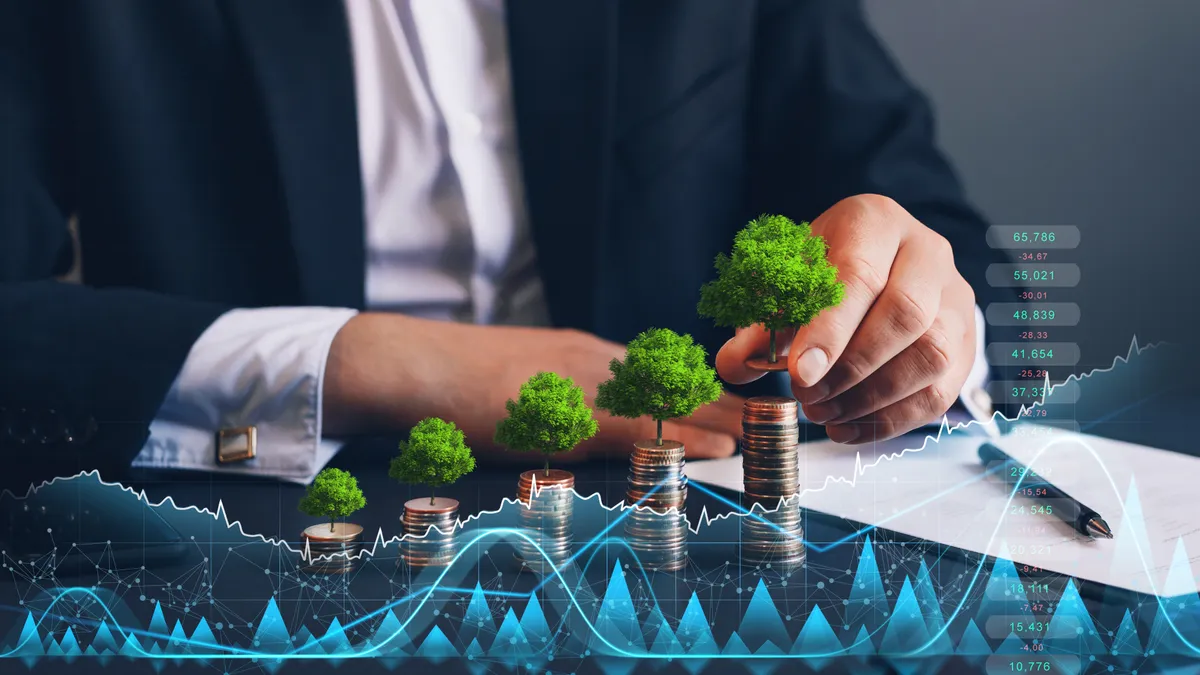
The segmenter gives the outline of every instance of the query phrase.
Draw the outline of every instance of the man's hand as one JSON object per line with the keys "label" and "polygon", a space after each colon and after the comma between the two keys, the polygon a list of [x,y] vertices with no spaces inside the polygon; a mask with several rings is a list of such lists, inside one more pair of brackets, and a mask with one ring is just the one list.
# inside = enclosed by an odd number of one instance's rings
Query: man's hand
{"label": "man's hand", "polygon": [[[945,238],[921,224],[893,200],[876,195],[861,195],[840,201],[812,223],[813,232],[824,236],[829,247],[829,256],[846,288],[843,302],[822,312],[809,325],[789,333],[788,366],[793,392],[810,421],[825,425],[830,439],[845,443],[862,443],[894,437],[940,417],[953,404],[971,369],[975,353],[974,292],[955,267],[951,247]],[[746,383],[763,375],[744,366],[747,358],[767,352],[767,332],[757,327],[740,330],[717,354],[717,370],[730,383]]]}
{"label": "man's hand", "polygon": [[[540,465],[541,459],[528,453],[504,453],[493,441],[496,424],[505,414],[505,401],[518,395],[519,386],[538,371],[551,371],[571,378],[582,388],[598,422],[600,432],[562,460],[629,454],[635,441],[655,437],[655,423],[647,417],[634,420],[613,417],[593,406],[598,383],[609,378],[608,362],[624,356],[624,347],[576,330],[480,326],[426,320],[398,315],[363,313],[350,320],[335,337],[326,366],[323,394],[323,433],[329,437],[403,432],[424,417],[434,416],[455,422],[477,454]],[[740,428],[742,399],[726,393],[716,402],[702,407],[689,418],[664,423],[664,436],[683,443],[690,459],[732,455]]]}

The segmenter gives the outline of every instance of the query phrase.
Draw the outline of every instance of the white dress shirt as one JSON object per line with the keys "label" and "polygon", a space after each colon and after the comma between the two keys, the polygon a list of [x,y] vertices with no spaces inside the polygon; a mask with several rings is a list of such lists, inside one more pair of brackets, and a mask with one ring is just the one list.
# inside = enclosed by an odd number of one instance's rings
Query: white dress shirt
{"label": "white dress shirt", "polygon": [[[509,73],[508,50],[502,0],[345,0],[353,55],[367,255],[364,296],[369,309],[465,322],[546,325],[548,315],[524,204]],[[133,464],[138,467],[204,470],[265,475],[308,483],[341,446],[321,435],[321,397],[325,360],[334,336],[356,311],[343,308],[239,308],[220,317],[197,340],[150,428],[150,437]],[[256,426],[257,457],[243,463],[218,464],[215,458],[217,429]],[[984,377],[982,313],[977,311],[979,338],[975,377]]]}
{"label": "white dress shirt", "polygon": [[[512,102],[503,0],[345,0],[353,56],[365,222],[365,301],[370,310],[399,312],[428,318],[483,323],[546,325],[549,319],[524,205]],[[150,428],[150,437],[133,464],[138,467],[208,470],[266,475],[308,483],[341,445],[321,435],[321,394],[325,360],[335,334],[356,313],[348,308],[239,308],[220,317],[198,338]],[[244,463],[220,465],[215,461],[217,429],[256,426],[258,456]]]}

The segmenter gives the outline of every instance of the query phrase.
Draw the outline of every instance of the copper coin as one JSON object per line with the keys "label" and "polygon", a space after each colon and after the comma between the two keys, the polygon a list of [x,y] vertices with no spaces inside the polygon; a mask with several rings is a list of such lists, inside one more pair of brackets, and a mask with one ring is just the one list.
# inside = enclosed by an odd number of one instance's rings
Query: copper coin
{"label": "copper coin", "polygon": [[743,415],[742,420],[743,430],[747,426],[754,426],[779,427],[787,426],[798,429],[799,422],[797,414],[793,412],[789,413],[783,412],[774,413],[770,416],[753,414],[747,411]]}
{"label": "copper coin", "polygon": [[782,496],[790,496],[797,487],[796,480],[789,478],[760,478],[745,476],[741,480],[747,491],[753,489],[755,495],[773,495],[778,494]]}
{"label": "copper coin", "polygon": [[795,445],[766,448],[759,446],[743,444],[742,449],[743,463],[747,463],[747,457],[750,463],[761,465],[778,465],[783,462],[794,460],[798,462],[798,447]]}
{"label": "copper coin", "polygon": [[787,453],[796,454],[799,450],[799,445],[798,440],[794,438],[788,439],[780,439],[776,442],[765,442],[756,438],[743,438],[741,444],[742,452],[749,452],[759,454],[765,456],[776,456]]}
{"label": "copper coin", "polygon": [[760,434],[764,436],[782,436],[793,435],[800,436],[800,426],[799,419],[795,418],[784,420],[770,420],[770,422],[762,422],[762,420],[742,418],[742,434]]}
{"label": "copper coin", "polygon": [[668,501],[653,501],[649,499],[641,500],[626,496],[626,505],[631,508],[638,510],[650,511],[661,514],[665,514],[672,510],[679,512],[683,512],[686,507],[686,497],[682,496],[676,500]]}
{"label": "copper coin", "polygon": [[532,504],[527,506],[523,504],[523,508],[520,513],[520,517],[533,519],[542,518],[564,518],[569,519],[573,513],[573,505],[569,503],[565,504],[543,503],[534,500]]}
{"label": "copper coin", "polygon": [[799,411],[799,403],[795,398],[781,396],[761,396],[747,399],[743,404],[743,414],[752,417],[770,418],[784,416]]}
{"label": "copper coin", "polygon": [[407,501],[404,506],[406,512],[410,512],[425,514],[440,514],[456,512],[459,507],[459,502],[455,499],[443,497],[434,498],[432,505],[429,498],[418,498]]}
{"label": "copper coin", "polygon": [[644,548],[675,548],[688,540],[686,528],[672,528],[668,529],[656,528],[626,527],[626,535],[630,538],[628,542],[633,546]]}
{"label": "copper coin", "polygon": [[358,540],[363,532],[363,528],[356,524],[339,522],[330,527],[328,523],[310,526],[303,531],[303,538],[311,543],[326,542],[349,542]]}
{"label": "copper coin", "polygon": [[680,442],[668,439],[664,439],[662,445],[658,445],[656,439],[647,439],[634,442],[635,451],[660,452],[665,452],[669,451],[680,452],[684,450],[684,445]]}
{"label": "copper coin", "polygon": [[452,532],[458,526],[455,518],[438,518],[434,519],[430,518],[404,517],[401,521],[406,533],[415,533],[419,531],[423,532],[431,527],[435,527],[444,534]]}
{"label": "copper coin", "polygon": [[685,512],[675,507],[659,509],[649,508],[640,505],[635,508],[631,508],[626,515],[627,520],[645,523],[649,522],[656,523],[676,523],[685,522]]}
{"label": "copper coin", "polygon": [[789,493],[778,493],[767,490],[760,492],[752,492],[754,484],[748,485],[744,483],[745,495],[749,501],[755,504],[759,504],[769,510],[773,510],[777,508],[781,500],[788,497],[794,496],[795,492]]}
{"label": "copper coin", "polygon": [[544,470],[535,470],[527,471],[521,474],[518,485],[517,496],[520,501],[528,502],[532,492],[536,489],[539,497],[549,494],[558,494],[565,498],[571,498],[571,490],[574,486],[574,475],[567,471],[556,469],[551,469],[548,475]]}
{"label": "copper coin", "polygon": [[652,471],[635,465],[630,468],[629,481],[647,485],[661,485],[665,487],[681,483],[685,480],[681,472],[677,471]]}
{"label": "copper coin", "polygon": [[798,404],[795,398],[783,396],[756,396],[747,399],[744,404],[745,407],[753,409],[788,407],[794,407]]}
{"label": "copper coin", "polygon": [[756,479],[775,480],[779,480],[790,479],[794,481],[798,481],[798,473],[796,465],[770,466],[762,466],[744,465],[743,471],[744,477],[751,477]]}
{"label": "copper coin", "polygon": [[[742,523],[743,529],[754,529],[781,534],[798,531],[802,526],[802,521],[800,517],[792,518],[785,515],[778,517],[769,517],[761,519],[757,517],[751,516],[744,517]],[[769,516],[775,514],[766,514]]]}
{"label": "copper coin", "polygon": [[536,469],[523,472],[520,476],[520,484],[531,484],[536,482],[539,487],[548,487],[552,486],[561,487],[573,487],[575,482],[575,477],[571,472],[559,469],[550,469],[548,473],[543,469]]}
{"label": "copper coin", "polygon": [[743,404],[743,422],[777,423],[790,422],[794,423],[799,421],[798,415],[799,405],[794,399],[787,399],[783,397],[760,397],[778,399],[778,401],[771,401],[765,404],[755,404],[748,402]]}
{"label": "copper coin", "polygon": [[745,420],[756,421],[780,421],[793,419],[798,413],[799,407],[794,399],[784,399],[780,396],[771,398],[779,398],[780,402],[771,402],[764,404],[757,404],[748,402],[743,405],[743,415]]}
{"label": "copper coin", "polygon": [[791,473],[798,473],[799,463],[793,456],[783,455],[778,457],[773,461],[759,457],[752,459],[747,459],[748,455],[743,454],[743,470],[748,473],[754,471],[785,471]]}
{"label": "copper coin", "polygon": [[674,489],[660,489],[652,493],[648,489],[644,490],[632,485],[627,488],[625,502],[627,506],[642,506],[652,503],[671,503],[680,502],[686,499],[687,493],[686,486]]}
{"label": "copper coin", "polygon": [[748,450],[766,455],[777,455],[787,451],[798,452],[799,441],[798,434],[794,433],[773,436],[763,435],[756,432],[744,433],[740,441],[740,447],[744,450]]}
{"label": "copper coin", "polygon": [[787,357],[780,355],[774,363],[769,361],[768,357],[756,357],[749,359],[745,362],[746,367],[752,370],[763,372],[778,372],[787,370]]}
{"label": "copper coin", "polygon": [[801,541],[802,527],[797,523],[783,523],[773,524],[749,520],[742,523],[742,533],[744,538],[751,541],[765,542],[791,540]]}
{"label": "copper coin", "polygon": [[573,503],[574,499],[574,493],[572,488],[556,486],[538,486],[536,493],[530,491],[518,492],[518,495],[523,502],[527,502],[532,498],[536,502]]}
{"label": "copper coin", "polygon": [[640,527],[656,527],[660,528],[667,527],[673,528],[678,527],[686,527],[687,523],[685,516],[677,511],[659,511],[639,509],[627,516],[627,522],[635,524]]}
{"label": "copper coin", "polygon": [[742,429],[743,433],[761,430],[765,430],[768,433],[779,433],[775,430],[782,429],[786,429],[795,433],[799,433],[799,421],[796,415],[783,416],[769,419],[763,419],[759,417],[745,414],[742,419]]}
{"label": "copper coin", "polygon": [[781,480],[789,478],[794,481],[798,481],[798,472],[796,464],[773,466],[768,465],[760,466],[744,464],[743,469],[744,477],[752,477],[756,479]]}

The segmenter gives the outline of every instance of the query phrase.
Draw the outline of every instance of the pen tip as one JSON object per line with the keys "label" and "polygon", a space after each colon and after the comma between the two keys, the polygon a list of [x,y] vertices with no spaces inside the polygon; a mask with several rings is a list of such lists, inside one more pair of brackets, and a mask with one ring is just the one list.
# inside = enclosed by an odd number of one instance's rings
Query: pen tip
{"label": "pen tip", "polygon": [[1086,528],[1089,534],[1109,539],[1113,539],[1113,534],[1110,527],[1102,518],[1095,517],[1086,522]]}

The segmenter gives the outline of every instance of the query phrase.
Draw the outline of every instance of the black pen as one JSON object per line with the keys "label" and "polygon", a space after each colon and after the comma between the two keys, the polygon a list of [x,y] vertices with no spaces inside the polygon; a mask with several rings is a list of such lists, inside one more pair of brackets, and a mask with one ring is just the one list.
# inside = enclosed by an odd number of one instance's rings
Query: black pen
{"label": "black pen", "polygon": [[1024,465],[993,444],[985,442],[979,448],[978,453],[981,461],[988,467],[995,461],[1003,464],[1002,471],[1007,483],[1014,485],[1019,481],[1023,492],[1027,488],[1035,495],[1049,497],[1061,502],[1057,508],[1047,509],[1052,515],[1056,515],[1082,534],[1092,537],[1114,538],[1111,528],[1097,512],[1073,498],[1062,490],[1047,482],[1044,477]]}

